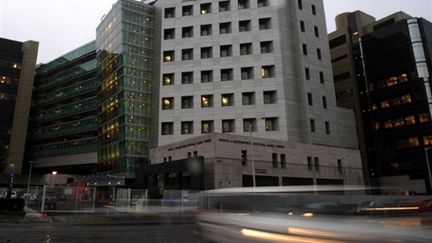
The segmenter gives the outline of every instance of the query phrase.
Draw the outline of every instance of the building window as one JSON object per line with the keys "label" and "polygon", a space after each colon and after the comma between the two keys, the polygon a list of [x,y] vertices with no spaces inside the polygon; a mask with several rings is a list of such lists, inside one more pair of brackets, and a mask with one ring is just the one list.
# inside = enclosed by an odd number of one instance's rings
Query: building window
{"label": "building window", "polygon": [[248,9],[249,7],[249,0],[238,0],[238,8],[239,10],[244,9]]}
{"label": "building window", "polygon": [[273,51],[273,42],[271,41],[262,41],[264,42],[260,42],[261,52],[263,54],[268,53],[272,53]]}
{"label": "building window", "polygon": [[316,37],[319,37],[319,28],[316,26],[314,26],[314,32]]}
{"label": "building window", "polygon": [[307,93],[308,105],[312,106],[313,104],[313,97],[311,93]]}
{"label": "building window", "polygon": [[201,50],[201,59],[205,59],[212,58],[212,47],[202,47]]}
{"label": "building window", "polygon": [[301,32],[305,32],[305,25],[304,21],[300,21],[300,28]]}
{"label": "building window", "polygon": [[187,27],[183,27],[182,30],[182,38],[189,38],[193,37],[193,26],[189,26]]}
{"label": "building window", "polygon": [[244,44],[240,44],[240,55],[251,55],[252,53],[252,43],[242,43]]}
{"label": "building window", "polygon": [[224,106],[233,106],[234,104],[234,94],[232,93],[228,93],[230,94],[222,94],[221,97],[221,105]]}
{"label": "building window", "polygon": [[221,81],[232,81],[233,79],[233,69],[221,69]]}
{"label": "building window", "polygon": [[174,98],[172,97],[164,97],[166,98],[162,98],[162,109],[165,110],[169,110],[174,108]]}
{"label": "building window", "polygon": [[246,165],[247,163],[247,158],[248,160],[247,154],[247,150],[241,150],[241,159],[242,165]]}
{"label": "building window", "polygon": [[211,3],[204,3],[200,5],[200,13],[201,15],[205,15],[211,13]]}
{"label": "building window", "polygon": [[212,25],[210,24],[206,25],[201,25],[200,29],[201,35],[202,36],[207,36],[212,35]]}
{"label": "building window", "polygon": [[222,120],[222,132],[225,133],[235,132],[235,121],[234,119],[230,119],[228,120]]}
{"label": "building window", "polygon": [[276,153],[272,153],[272,164],[273,168],[278,168],[278,159],[277,161],[278,157],[278,154]]}
{"label": "building window", "polygon": [[182,72],[182,84],[189,84],[193,83],[193,72]]}
{"label": "building window", "polygon": [[281,168],[286,168],[286,155],[284,154],[280,154]]}
{"label": "building window", "polygon": [[278,118],[276,117],[273,117],[269,118],[265,118],[265,127],[266,131],[278,131],[279,129]]}
{"label": "building window", "polygon": [[183,61],[192,60],[193,58],[193,50],[192,48],[190,49],[183,49],[182,52],[182,59]]}
{"label": "building window", "polygon": [[173,122],[163,122],[161,125],[161,135],[172,135],[173,133]]}
{"label": "building window", "polygon": [[298,7],[299,9],[303,9],[303,7],[302,0],[298,0]]}
{"label": "building window", "polygon": [[274,65],[270,65],[266,66],[262,66],[261,71],[261,77],[264,78],[270,78],[274,77]]}
{"label": "building window", "polygon": [[165,8],[165,12],[164,17],[167,18],[174,18],[175,16],[175,8],[173,7],[171,8]]}
{"label": "building window", "polygon": [[310,119],[310,130],[313,134],[315,131],[315,120],[314,119]]}
{"label": "building window", "polygon": [[343,173],[342,160],[341,159],[337,159],[338,172],[341,174]]}
{"label": "building window", "polygon": [[420,123],[424,123],[429,122],[430,118],[429,119],[429,114],[427,113],[423,113],[419,114],[419,121]]}
{"label": "building window", "polygon": [[253,131],[253,132],[257,131],[257,127],[256,124],[257,122],[256,118],[251,118],[247,119],[243,119],[243,130],[244,132],[248,132]]}
{"label": "building window", "polygon": [[314,157],[314,166],[316,171],[319,171],[320,168],[319,159],[318,157]]}
{"label": "building window", "polygon": [[303,54],[307,56],[308,52],[307,49],[307,45],[303,43],[302,46]]}
{"label": "building window", "polygon": [[225,57],[232,56],[232,45],[221,45],[220,48],[220,57]]}
{"label": "building window", "polygon": [[255,103],[255,93],[253,92],[244,92],[246,93],[242,93],[242,104],[245,105],[254,105]]}
{"label": "building window", "polygon": [[204,134],[212,133],[214,130],[214,124],[213,126],[214,122],[212,121],[202,121],[201,124],[201,133]]}
{"label": "building window", "polygon": [[316,6],[312,4],[311,6],[312,10],[312,14],[315,15],[316,15]]}
{"label": "building window", "polygon": [[319,49],[318,47],[316,51],[317,53],[317,58],[318,60],[322,60],[321,51],[320,47]]}
{"label": "building window", "polygon": [[322,96],[322,100],[323,108],[326,109],[327,109],[327,100],[325,96]]}
{"label": "building window", "polygon": [[169,28],[171,29],[165,29],[164,32],[164,40],[174,39],[175,37],[175,29],[173,28]]}
{"label": "building window", "polygon": [[246,32],[251,30],[251,20],[242,20],[244,21],[239,21],[239,32]]}
{"label": "building window", "polygon": [[201,98],[201,107],[205,108],[209,107],[213,107],[213,95],[202,95]]}
{"label": "building window", "polygon": [[231,10],[230,9],[230,1],[219,1],[219,12],[223,12]]}
{"label": "building window", "polygon": [[324,73],[323,72],[319,72],[319,77],[321,85],[322,84],[324,84]]}
{"label": "building window", "polygon": [[262,30],[271,29],[271,18],[263,18],[259,19],[259,30]]}
{"label": "building window", "polygon": [[221,23],[219,24],[220,34],[226,34],[231,33],[231,23],[229,22],[225,22],[227,23]]}
{"label": "building window", "polygon": [[310,80],[310,72],[309,68],[306,67],[305,70],[305,76],[306,80]]}
{"label": "building window", "polygon": [[191,121],[184,121],[186,122],[181,122],[181,134],[193,134],[193,122]]}
{"label": "building window", "polygon": [[170,73],[166,74],[163,74],[162,81],[163,79],[163,85],[173,85],[174,83],[174,73]]}
{"label": "building window", "polygon": [[193,151],[193,157],[198,157],[198,151]]}
{"label": "building window", "polygon": [[213,82],[213,71],[211,70],[203,70],[205,71],[201,71],[201,83],[204,83]]}
{"label": "building window", "polygon": [[253,79],[253,67],[245,67],[241,68],[241,78],[242,80]]}
{"label": "building window", "polygon": [[187,158],[191,158],[192,157],[192,153],[190,152],[187,153]]}
{"label": "building window", "polygon": [[308,156],[307,158],[307,162],[308,170],[312,170],[312,157]]}
{"label": "building window", "polygon": [[193,5],[189,5],[187,6],[183,6],[182,9],[182,15],[185,16],[192,16],[193,14]]}
{"label": "building window", "polygon": [[182,109],[188,109],[193,108],[193,96],[183,96],[181,100],[181,105]]}
{"label": "building window", "polygon": [[264,100],[264,104],[275,104],[277,100],[276,93],[276,91],[264,91],[263,94]]}
{"label": "building window", "polygon": [[330,123],[327,121],[325,121],[325,130],[327,135],[331,134],[330,133]]}
{"label": "building window", "polygon": [[164,56],[163,60],[165,61],[163,62],[173,62],[174,60],[174,51],[170,51],[172,50],[168,51],[164,51],[163,56]]}
{"label": "building window", "polygon": [[257,4],[258,8],[269,6],[269,0],[257,0]]}

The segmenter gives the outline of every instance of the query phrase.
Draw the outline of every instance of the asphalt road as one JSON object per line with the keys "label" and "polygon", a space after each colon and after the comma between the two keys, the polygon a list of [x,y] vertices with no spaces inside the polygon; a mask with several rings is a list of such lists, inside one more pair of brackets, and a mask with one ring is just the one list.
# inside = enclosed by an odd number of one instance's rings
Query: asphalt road
{"label": "asphalt road", "polygon": [[99,225],[73,225],[50,223],[0,223],[0,242],[20,243],[31,242],[47,243],[74,242],[84,243],[88,242],[97,243],[114,243],[118,242],[123,243],[153,242],[160,243],[165,242],[169,243],[174,242],[178,243],[181,242],[193,243],[204,242],[198,233],[198,225],[192,223],[170,224],[125,224],[117,225],[113,224]]}

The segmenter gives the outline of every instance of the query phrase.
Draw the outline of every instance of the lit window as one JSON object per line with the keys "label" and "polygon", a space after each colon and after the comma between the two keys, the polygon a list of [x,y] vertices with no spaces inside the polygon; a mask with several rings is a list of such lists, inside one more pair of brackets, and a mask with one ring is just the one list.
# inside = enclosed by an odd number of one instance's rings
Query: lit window
{"label": "lit window", "polygon": [[170,62],[174,61],[174,51],[164,51],[164,62]]}
{"label": "lit window", "polygon": [[201,4],[200,9],[200,13],[201,15],[205,15],[209,13],[211,13],[211,3],[203,3],[205,4]]}
{"label": "lit window", "polygon": [[407,95],[403,95],[401,98],[402,105],[403,104],[411,103],[412,102],[411,97],[408,93]]}
{"label": "lit window", "polygon": [[162,101],[162,109],[164,110],[173,109],[174,103],[174,99],[173,97],[169,97],[167,98],[163,98]]}
{"label": "lit window", "polygon": [[261,74],[262,78],[269,78],[274,77],[274,65],[271,65],[267,66],[262,66],[261,70]]}
{"label": "lit window", "polygon": [[201,107],[205,108],[206,107],[213,107],[213,96],[211,95],[202,95],[201,98]]}
{"label": "lit window", "polygon": [[424,123],[429,122],[429,114],[427,113],[423,113],[419,114],[419,119],[420,123]]}
{"label": "lit window", "polygon": [[388,120],[384,122],[384,128],[386,129],[393,128],[393,121],[392,120]]}
{"label": "lit window", "polygon": [[409,138],[408,141],[409,147],[414,147],[419,146],[419,139],[416,137],[412,137],[414,138]]}
{"label": "lit window", "polygon": [[383,101],[381,101],[381,108],[383,109],[391,107],[390,106],[389,101],[387,100]]}
{"label": "lit window", "polygon": [[222,94],[221,97],[221,102],[222,106],[233,106],[234,104],[234,94],[230,93],[232,94]]}
{"label": "lit window", "polygon": [[424,136],[423,139],[424,145],[432,145],[432,135],[426,135],[428,136]]}
{"label": "lit window", "polygon": [[405,120],[405,124],[408,125],[412,125],[416,124],[415,117],[413,116],[408,116],[403,120]]}
{"label": "lit window", "polygon": [[172,73],[168,74],[164,74],[163,77],[163,85],[173,85],[174,83],[174,74]]}

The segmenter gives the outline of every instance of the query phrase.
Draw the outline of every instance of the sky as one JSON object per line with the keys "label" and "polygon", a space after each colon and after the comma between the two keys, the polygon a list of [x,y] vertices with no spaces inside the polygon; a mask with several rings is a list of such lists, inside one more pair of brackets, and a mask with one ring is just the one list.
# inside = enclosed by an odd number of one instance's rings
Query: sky
{"label": "sky", "polygon": [[[95,30],[100,21],[102,16],[108,12],[117,0],[0,0],[0,37],[19,41],[34,40],[40,42],[38,59],[38,63],[46,63],[90,41],[95,39]],[[397,11],[404,11],[412,16],[425,18],[432,21],[432,0],[324,0],[326,15],[328,32],[335,31],[335,26],[334,19],[337,14],[359,10],[367,13],[379,19]]]}

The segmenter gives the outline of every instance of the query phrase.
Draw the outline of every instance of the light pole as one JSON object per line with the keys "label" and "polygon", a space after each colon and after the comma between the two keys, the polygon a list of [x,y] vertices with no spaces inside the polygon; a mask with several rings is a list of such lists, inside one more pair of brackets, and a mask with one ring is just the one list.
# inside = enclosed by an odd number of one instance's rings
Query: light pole
{"label": "light pole", "polygon": [[432,147],[426,147],[424,148],[425,154],[427,167],[428,171],[429,181],[431,193],[432,195],[432,178],[429,162],[429,157],[427,151],[431,149],[432,149]]}
{"label": "light pole", "polygon": [[52,171],[53,178],[52,183],[52,190],[53,190],[55,182],[55,176],[57,175],[57,171]]}
{"label": "light pole", "polygon": [[34,162],[35,161],[28,161],[28,162],[30,165],[29,173],[28,177],[27,190],[25,205],[27,206],[28,205],[28,201],[30,196],[29,193],[30,185],[32,170],[32,166]]}
{"label": "light pole", "polygon": [[252,175],[253,187],[256,187],[256,183],[255,170],[254,157],[252,155],[252,145],[253,141],[252,128],[252,121],[250,121],[249,124],[250,140],[250,146],[249,146],[251,161],[252,171]]}

